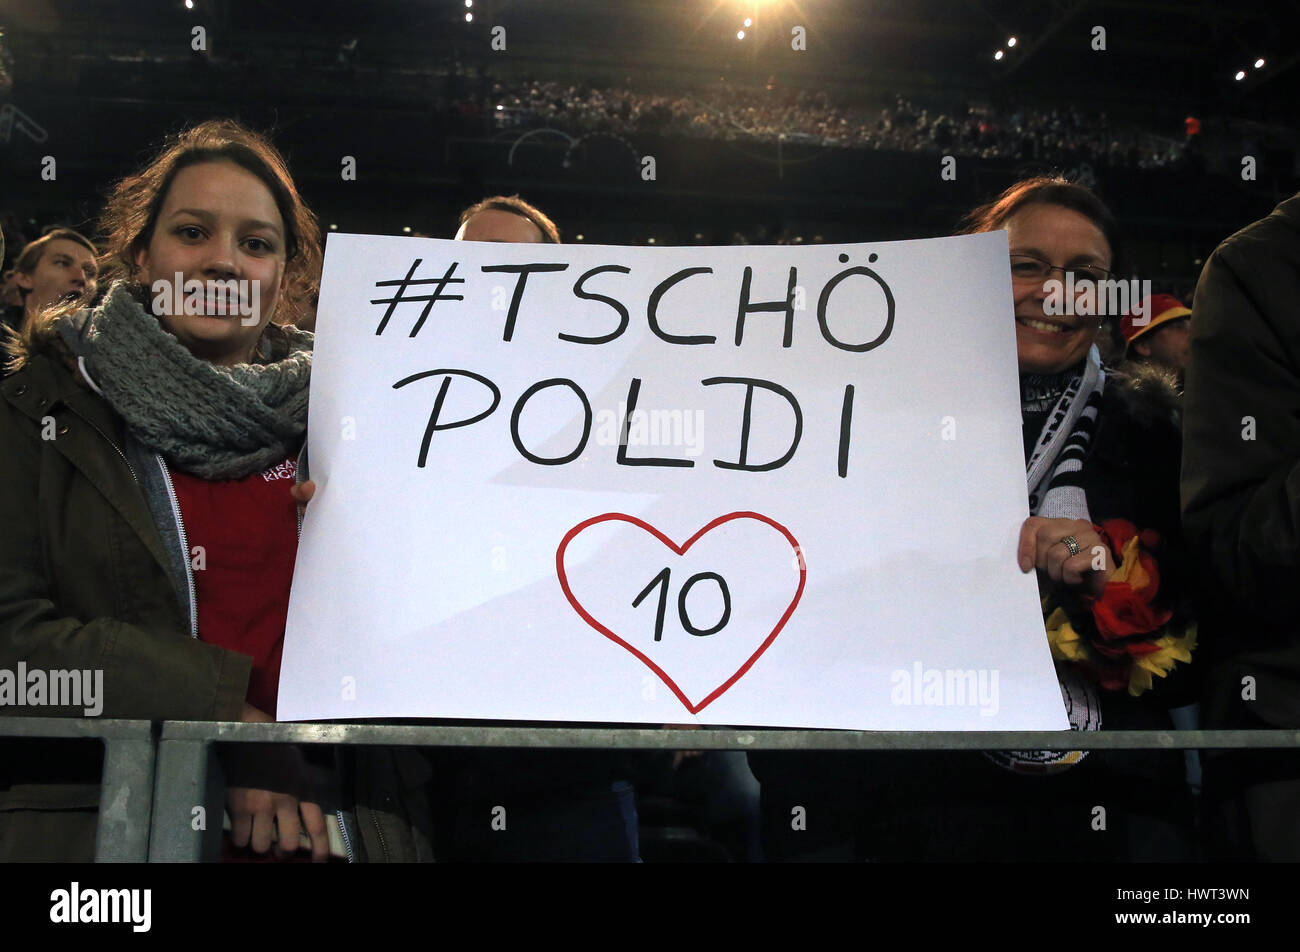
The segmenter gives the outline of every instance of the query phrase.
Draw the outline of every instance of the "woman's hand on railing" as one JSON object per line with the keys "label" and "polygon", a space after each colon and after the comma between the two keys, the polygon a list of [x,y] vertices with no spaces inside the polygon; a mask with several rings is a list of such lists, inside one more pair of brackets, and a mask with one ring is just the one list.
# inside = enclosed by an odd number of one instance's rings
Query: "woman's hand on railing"
{"label": "woman's hand on railing", "polygon": [[[672,769],[677,770],[686,759],[698,757],[703,753],[699,750],[680,750],[673,752]],[[666,729],[685,730],[699,730],[703,729],[701,724],[696,723],[689,724],[670,724],[664,725]]]}
{"label": "woman's hand on railing", "polygon": [[[274,830],[278,827],[276,856],[281,859],[300,849],[300,833],[305,832],[308,838],[313,862],[326,862],[330,855],[329,840],[323,813],[317,804],[300,799],[292,794],[251,787],[232,786],[227,788],[226,801],[232,824],[232,838],[235,846],[241,848],[250,846],[255,853],[264,854],[271,848]],[[265,761],[268,756],[281,760],[302,759],[296,748],[277,747],[253,752],[259,761]],[[274,719],[267,713],[245,702],[240,721],[247,723],[273,723]],[[305,765],[298,763],[282,764],[286,774],[306,775]]]}
{"label": "woman's hand on railing", "polygon": [[227,808],[231,816],[233,844],[241,849],[250,846],[255,853],[264,854],[271,848],[274,828],[278,828],[277,859],[289,856],[299,849],[301,832],[305,831],[311,844],[312,862],[326,862],[330,855],[329,840],[323,813],[317,804],[299,800],[292,795],[257,789],[236,787],[227,789]]}

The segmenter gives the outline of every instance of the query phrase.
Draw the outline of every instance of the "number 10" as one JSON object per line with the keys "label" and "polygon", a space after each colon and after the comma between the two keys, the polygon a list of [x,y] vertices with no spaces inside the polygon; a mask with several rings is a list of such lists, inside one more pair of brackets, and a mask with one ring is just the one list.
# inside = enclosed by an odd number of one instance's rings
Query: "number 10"
{"label": "number 10", "polygon": [[[731,609],[731,603],[729,591],[724,579],[716,573],[708,572],[697,574],[689,578],[683,586],[678,597],[678,606],[679,618],[684,629],[694,636],[708,636],[721,630],[729,620]],[[693,585],[702,580],[711,580],[716,581],[723,599],[723,611],[720,619],[713,627],[706,629],[696,628],[690,621],[686,608],[686,600],[689,592]],[[662,583],[659,596],[654,639],[657,642],[662,640],[666,602],[671,568],[666,567],[659,572],[633,601],[632,606],[637,607],[655,587]]]}

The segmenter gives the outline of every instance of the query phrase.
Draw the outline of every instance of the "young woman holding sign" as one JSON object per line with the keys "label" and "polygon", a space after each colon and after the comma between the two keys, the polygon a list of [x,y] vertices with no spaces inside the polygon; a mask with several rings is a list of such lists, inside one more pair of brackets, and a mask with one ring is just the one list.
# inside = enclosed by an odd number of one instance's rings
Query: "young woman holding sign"
{"label": "young woman holding sign", "polygon": [[[0,521],[7,535],[0,553],[0,669],[103,672],[98,714],[114,718],[273,721],[289,587],[297,544],[297,507],[289,489],[305,434],[312,337],[290,326],[318,279],[321,256],[316,220],[301,200],[281,156],[267,140],[229,121],[211,121],[183,132],[140,172],[121,181],[110,195],[101,225],[106,241],[102,301],[81,300],[38,316],[9,347],[14,373],[0,386]],[[99,769],[97,752],[10,742],[0,762],[0,860],[90,860],[94,846]],[[316,860],[329,856],[325,821],[298,750],[246,745],[224,760],[234,844],[266,853],[276,825],[284,853],[294,852],[304,831]],[[86,708],[63,705],[17,710],[19,714],[81,715]]]}
{"label": "young woman holding sign", "polygon": [[[1094,306],[1114,270],[1117,224],[1104,204],[1086,188],[1056,178],[1034,178],[1018,183],[969,216],[966,232],[1008,231],[1030,513],[1020,532],[1019,568],[1038,573],[1047,635],[1073,729],[1172,729],[1169,708],[1193,700],[1185,669],[1196,639],[1189,615],[1178,506],[1179,434],[1177,399],[1171,382],[1155,372],[1134,378],[1103,367],[1095,343],[1102,317]],[[879,860],[1190,859],[1192,807],[1180,751],[1015,751],[983,753],[750,756],[762,778],[769,852],[789,858],[863,856]],[[805,829],[791,829],[791,809],[806,810]],[[1062,287],[1072,287],[1078,296],[1058,309]]]}

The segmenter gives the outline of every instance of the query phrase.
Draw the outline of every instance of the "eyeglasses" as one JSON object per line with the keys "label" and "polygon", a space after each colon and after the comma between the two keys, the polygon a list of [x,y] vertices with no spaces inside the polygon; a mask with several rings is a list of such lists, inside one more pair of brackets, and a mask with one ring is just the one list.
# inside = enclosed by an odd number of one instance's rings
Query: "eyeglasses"
{"label": "eyeglasses", "polygon": [[1067,282],[1072,282],[1076,288],[1083,284],[1097,282],[1110,278],[1113,273],[1107,269],[1094,265],[1084,265],[1069,267],[1054,266],[1049,262],[1034,255],[1022,254],[1010,254],[1011,275],[1014,281],[1027,283],[1047,281],[1053,271],[1060,271]]}

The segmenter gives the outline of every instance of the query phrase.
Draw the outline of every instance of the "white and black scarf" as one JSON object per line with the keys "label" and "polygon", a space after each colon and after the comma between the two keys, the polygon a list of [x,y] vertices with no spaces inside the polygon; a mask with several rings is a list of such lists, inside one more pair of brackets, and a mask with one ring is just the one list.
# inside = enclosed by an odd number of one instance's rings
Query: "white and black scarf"
{"label": "white and black scarf", "polygon": [[[1049,413],[1026,466],[1031,515],[1092,521],[1080,476],[1094,436],[1106,375],[1095,344],[1089,351],[1081,369],[1069,381]],[[1096,688],[1069,662],[1058,662],[1055,667],[1072,730],[1098,730],[1101,725],[1100,700]],[[997,764],[1015,772],[1047,774],[1060,772],[1084,760],[1087,751],[986,751],[986,755]]]}
{"label": "white and black scarf", "polygon": [[1094,434],[1106,376],[1095,344],[1090,349],[1080,372],[1072,377],[1049,414],[1026,466],[1031,514],[1051,518],[1067,518],[1091,521],[1085,495],[1080,482],[1080,474]]}

